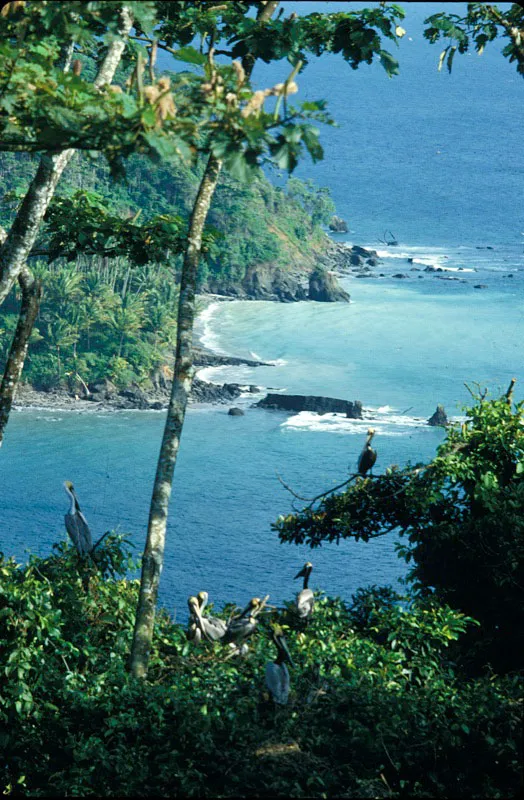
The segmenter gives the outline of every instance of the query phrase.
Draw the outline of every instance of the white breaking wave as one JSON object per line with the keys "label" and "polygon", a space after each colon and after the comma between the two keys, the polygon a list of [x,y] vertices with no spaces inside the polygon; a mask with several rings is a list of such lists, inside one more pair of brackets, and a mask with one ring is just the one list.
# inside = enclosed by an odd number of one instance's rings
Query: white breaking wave
{"label": "white breaking wave", "polygon": [[199,337],[202,346],[214,352],[220,352],[218,336],[211,326],[211,322],[213,317],[220,305],[220,302],[214,302],[207,306],[198,317],[198,322],[202,327],[202,331]]}
{"label": "white breaking wave", "polygon": [[302,411],[284,421],[280,427],[287,429],[329,433],[348,434],[365,434],[372,421],[376,435],[397,436],[405,435],[413,430],[413,428],[426,427],[428,422],[422,418],[411,417],[396,413],[389,413],[393,410],[388,406],[384,406],[375,413],[368,409],[365,413],[365,417],[361,420],[349,419],[340,414],[326,414],[320,415],[314,412]]}

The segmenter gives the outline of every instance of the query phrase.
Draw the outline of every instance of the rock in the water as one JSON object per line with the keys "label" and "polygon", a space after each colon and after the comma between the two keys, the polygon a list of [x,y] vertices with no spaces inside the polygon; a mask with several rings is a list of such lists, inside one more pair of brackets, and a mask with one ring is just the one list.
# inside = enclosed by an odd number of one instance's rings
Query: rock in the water
{"label": "rock in the water", "polygon": [[226,383],[222,385],[209,383],[194,377],[191,392],[191,399],[193,402],[216,403],[228,403],[239,397],[242,392],[240,385],[235,383]]}
{"label": "rock in the water", "polygon": [[241,408],[233,407],[229,409],[228,414],[228,415],[233,416],[244,416],[244,412]]}
{"label": "rock in the water", "polygon": [[348,228],[347,224],[345,220],[335,215],[332,218],[329,224],[329,229],[334,232],[341,233],[348,233]]}
{"label": "rock in the water", "polygon": [[350,264],[354,266],[360,266],[363,262],[363,257],[360,255],[356,253],[352,253],[350,257]]}
{"label": "rock in the water", "polygon": [[374,257],[371,257],[367,259],[367,264],[372,267],[378,266],[379,262],[378,258]]}
{"label": "rock in the water", "polygon": [[396,279],[403,279],[407,278],[406,274],[398,273],[396,275],[395,273],[392,277]]}
{"label": "rock in the water", "polygon": [[482,289],[487,288],[489,287],[485,284],[478,284],[473,286],[475,287],[473,288],[478,289]]}
{"label": "rock in the water", "polygon": [[345,414],[347,418],[358,419],[362,419],[362,405],[359,400],[353,402],[340,399],[318,396],[311,396],[276,394],[271,393],[254,405],[257,407],[295,412],[309,411],[321,414],[332,413],[341,413]]}
{"label": "rock in the water", "polygon": [[428,420],[428,425],[433,426],[447,426],[449,423],[444,407],[441,405],[437,405],[436,411],[434,413]]}
{"label": "rock in the water", "polygon": [[309,299],[321,302],[335,302],[340,301],[349,302],[350,296],[339,284],[333,274],[321,268],[317,268],[311,274],[309,278]]}

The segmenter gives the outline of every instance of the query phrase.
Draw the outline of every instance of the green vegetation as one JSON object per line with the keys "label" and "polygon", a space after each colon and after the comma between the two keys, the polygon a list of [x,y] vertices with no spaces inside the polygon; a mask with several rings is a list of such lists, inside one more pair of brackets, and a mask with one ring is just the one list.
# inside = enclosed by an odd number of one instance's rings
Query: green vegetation
{"label": "green vegetation", "polygon": [[[187,234],[187,217],[196,192],[199,170],[147,163],[139,156],[130,161],[125,182],[112,182],[106,164],[77,154],[61,182],[61,193],[50,203],[41,237],[34,249],[33,270],[46,289],[33,332],[24,374],[26,380],[37,388],[64,386],[80,392],[83,384],[107,378],[122,388],[133,382],[148,385],[154,370],[171,359],[175,345],[180,253]],[[285,268],[303,268],[314,263],[316,252],[324,247],[326,238],[322,230],[334,208],[327,192],[293,178],[285,188],[274,187],[262,174],[246,186],[223,173],[211,208],[200,271],[200,287],[220,288],[240,284],[249,267],[268,263]],[[7,154],[0,156],[0,171],[9,202],[4,204],[0,224],[8,228],[19,197],[25,194],[31,173],[33,157]],[[0,370],[5,362],[18,317],[19,289],[15,287],[4,303],[0,333]]]}
{"label": "green vegetation", "polygon": [[466,410],[466,420],[460,427],[451,427],[435,458],[428,464],[407,465],[403,470],[392,466],[379,477],[353,481],[343,493],[329,493],[297,514],[279,518],[274,526],[283,541],[319,546],[322,542],[351,537],[365,541],[398,530],[402,538],[398,553],[413,565],[408,577],[422,596],[435,598],[476,618],[482,627],[467,634],[461,658],[469,669],[476,670],[489,662],[498,671],[505,672],[520,668],[524,643],[522,621],[524,602],[524,479],[524,402],[512,404],[513,381],[506,394],[499,399],[487,400],[485,392],[476,396],[477,404]]}
{"label": "green vegetation", "polygon": [[[388,587],[362,587],[348,604],[317,591],[314,613],[307,623],[298,619],[291,603],[262,617],[245,656],[236,655],[230,646],[205,641],[196,646],[163,610],[157,616],[147,679],[136,679],[127,672],[138,593],[138,581],[124,579],[131,562],[124,538],[113,533],[106,537],[93,560],[80,558],[75,550],[62,543],[49,558],[32,558],[25,567],[0,558],[0,673],[3,677],[0,711],[1,772],[3,793],[30,796],[101,796],[464,797],[508,797],[517,795],[522,773],[522,681],[516,665],[504,675],[489,669],[477,650],[475,675],[469,657],[472,633],[486,638],[491,663],[494,650],[492,622],[504,623],[511,591],[516,608],[511,624],[522,607],[514,586],[503,580],[499,558],[484,558],[489,515],[455,521],[466,534],[463,543],[449,525],[445,537],[441,513],[444,497],[429,497],[438,519],[427,523],[424,551],[413,536],[411,590],[403,598]],[[522,404],[512,410],[510,396],[488,402],[485,397],[470,409],[463,429],[451,429],[435,460],[420,469],[419,475],[438,473],[454,492],[459,474],[476,483],[476,498],[501,518],[492,534],[493,547],[505,524],[511,524],[513,540],[502,539],[499,554],[509,548],[516,559],[523,539],[522,508],[505,504],[509,492],[516,503],[522,487],[522,470],[508,465],[522,463]],[[269,627],[277,621],[282,626],[293,661],[289,704],[277,707],[263,684],[265,665],[276,658]],[[449,592],[460,564],[470,578],[461,582],[463,594],[476,592],[475,575],[482,575],[491,614],[487,619],[481,602],[476,602],[477,620],[465,614]],[[359,481],[361,495],[369,498],[362,517],[384,505],[384,494],[371,492],[398,471],[389,469],[385,475]],[[505,462],[504,488],[492,481],[475,482],[484,457],[492,462],[494,476]],[[387,502],[404,514],[403,489]],[[456,503],[458,516],[469,502],[465,496]],[[479,546],[472,546],[475,524]],[[449,604],[441,599],[444,590],[450,595]]]}

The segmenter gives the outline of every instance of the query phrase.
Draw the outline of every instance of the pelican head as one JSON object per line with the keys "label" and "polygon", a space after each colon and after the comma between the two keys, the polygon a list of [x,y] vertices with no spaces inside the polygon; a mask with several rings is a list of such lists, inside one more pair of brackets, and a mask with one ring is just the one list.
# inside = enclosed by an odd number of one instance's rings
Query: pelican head
{"label": "pelican head", "polygon": [[276,625],[272,628],[272,639],[278,650],[277,664],[286,661],[293,667],[295,666],[288,649],[283,630],[280,626]]}
{"label": "pelican head", "polygon": [[194,596],[190,596],[187,601],[188,605],[189,611],[197,617],[200,610],[200,605],[198,597]]}
{"label": "pelican head", "polygon": [[376,431],[372,428],[369,428],[367,432],[368,438],[370,443]]}
{"label": "pelican head", "polygon": [[297,579],[301,577],[308,577],[311,572],[313,568],[313,566],[311,562],[306,562],[302,569],[295,575],[294,579]]}

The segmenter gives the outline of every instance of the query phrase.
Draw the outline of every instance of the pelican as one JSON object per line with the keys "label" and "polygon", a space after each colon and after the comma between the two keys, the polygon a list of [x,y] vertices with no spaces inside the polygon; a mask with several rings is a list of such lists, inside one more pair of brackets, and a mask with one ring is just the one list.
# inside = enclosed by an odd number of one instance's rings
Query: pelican
{"label": "pelican", "polygon": [[234,617],[229,621],[224,639],[225,642],[233,642],[238,643],[245,639],[253,633],[257,624],[256,616],[263,607],[263,602],[257,596],[251,599],[246,607],[239,616]]}
{"label": "pelican", "polygon": [[287,704],[290,686],[290,678],[288,669],[285,662],[288,661],[293,667],[294,664],[289,653],[283,634],[282,628],[275,626],[272,631],[272,641],[276,646],[278,651],[276,660],[267,664],[265,670],[265,682],[275,702],[282,705]]}
{"label": "pelican", "polygon": [[79,554],[82,556],[91,553],[93,546],[91,534],[87,521],[80,508],[73,484],[69,481],[64,481],[64,487],[71,500],[70,508],[68,512],[65,516],[65,526],[68,533]]}
{"label": "pelican", "polygon": [[208,616],[203,616],[202,612],[208,601],[208,592],[200,592],[198,597],[190,597],[188,603],[190,614],[194,617],[195,623],[199,628],[203,636],[209,640],[214,641],[222,639],[226,632],[226,623],[220,618]]}
{"label": "pelican", "polygon": [[310,617],[313,611],[314,603],[314,594],[312,590],[308,588],[308,581],[313,568],[312,562],[306,562],[302,570],[298,572],[294,579],[304,577],[303,588],[297,595],[296,602],[296,608],[298,616],[303,619],[306,619]]}
{"label": "pelican", "polygon": [[367,434],[367,438],[365,446],[361,453],[358,463],[358,473],[363,477],[370,470],[371,470],[375,463],[377,458],[377,452],[371,446],[371,442],[375,432],[374,428],[369,428]]}
{"label": "pelican", "polygon": [[188,628],[186,634],[188,640],[193,641],[197,644],[199,644],[202,638],[202,631],[199,625],[198,618],[194,610],[194,604],[196,600],[201,612],[202,606],[200,596],[203,593],[199,593],[199,596],[195,597],[188,597],[188,605],[190,613],[188,623]]}

